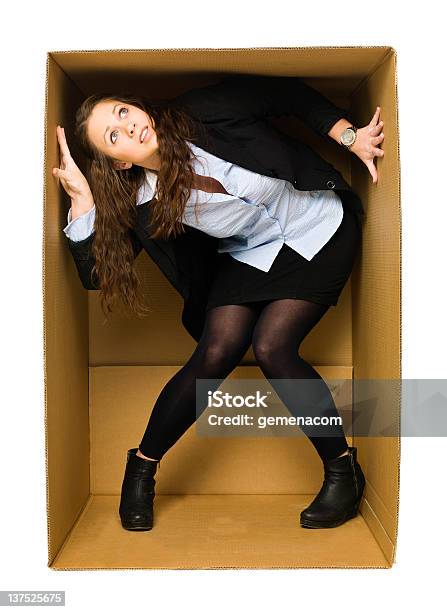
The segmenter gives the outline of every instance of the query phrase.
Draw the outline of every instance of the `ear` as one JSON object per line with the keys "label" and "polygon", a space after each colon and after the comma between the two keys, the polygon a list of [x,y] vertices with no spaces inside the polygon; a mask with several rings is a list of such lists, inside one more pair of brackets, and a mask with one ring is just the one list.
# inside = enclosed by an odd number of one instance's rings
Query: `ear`
{"label": "ear", "polygon": [[132,167],[132,163],[130,162],[122,162],[114,160],[113,163],[114,168],[118,170],[126,170],[131,168]]}

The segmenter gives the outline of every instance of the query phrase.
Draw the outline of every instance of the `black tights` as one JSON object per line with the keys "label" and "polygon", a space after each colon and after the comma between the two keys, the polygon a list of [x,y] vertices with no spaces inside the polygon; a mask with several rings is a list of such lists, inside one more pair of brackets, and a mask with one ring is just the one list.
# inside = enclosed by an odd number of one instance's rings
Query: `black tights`
{"label": "black tights", "polygon": [[[252,344],[255,357],[265,377],[269,379],[313,379],[321,381],[306,387],[306,397],[297,396],[295,401],[281,397],[282,389],[275,388],[274,381],[270,383],[293,416],[305,415],[339,416],[328,387],[313,367],[299,356],[298,351],[302,341],[330,307],[301,299],[282,299],[271,301],[219,306],[208,310],[202,335],[194,352],[188,361],[165,385],[155,404],[139,448],[145,456],[159,460],[196,420],[196,379],[219,379],[221,383],[236,367]],[[305,426],[301,427],[323,460],[334,458],[349,449],[342,426],[331,426],[330,435],[316,436],[309,433]]]}

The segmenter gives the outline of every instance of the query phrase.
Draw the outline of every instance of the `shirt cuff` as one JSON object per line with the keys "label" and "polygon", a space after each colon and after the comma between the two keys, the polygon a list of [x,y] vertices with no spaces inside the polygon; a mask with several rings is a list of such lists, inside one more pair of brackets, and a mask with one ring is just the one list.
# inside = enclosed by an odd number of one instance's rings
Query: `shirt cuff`
{"label": "shirt cuff", "polygon": [[90,236],[94,232],[95,210],[95,205],[90,210],[73,220],[72,219],[72,211],[71,206],[68,212],[67,220],[68,224],[63,230],[66,236],[74,242],[83,240]]}

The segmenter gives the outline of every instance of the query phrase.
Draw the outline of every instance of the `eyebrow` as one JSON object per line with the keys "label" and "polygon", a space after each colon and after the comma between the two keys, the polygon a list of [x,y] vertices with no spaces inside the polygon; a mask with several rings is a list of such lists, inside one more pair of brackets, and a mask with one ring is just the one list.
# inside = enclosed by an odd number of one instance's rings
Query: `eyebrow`
{"label": "eyebrow", "polygon": [[[108,144],[106,140],[106,136],[107,132],[110,128],[108,125],[104,133],[103,137],[105,144]],[[115,109],[121,104],[119,103],[115,105],[112,110],[112,114],[116,113],[115,112]]]}

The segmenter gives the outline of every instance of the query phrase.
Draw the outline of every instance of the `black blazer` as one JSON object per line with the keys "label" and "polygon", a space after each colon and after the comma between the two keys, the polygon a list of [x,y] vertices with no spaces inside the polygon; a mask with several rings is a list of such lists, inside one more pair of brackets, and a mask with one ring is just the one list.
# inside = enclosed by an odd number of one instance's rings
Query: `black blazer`
{"label": "black blazer", "polygon": [[[191,90],[169,101],[170,105],[186,110],[195,121],[197,128],[197,146],[225,160],[261,174],[288,180],[299,190],[334,189],[362,223],[365,213],[360,199],[338,171],[307,145],[279,131],[268,121],[268,117],[297,116],[319,135],[329,138],[326,134],[341,117],[350,120],[348,112],[336,106],[321,94],[297,77],[286,77],[246,75],[227,76],[217,84]],[[133,244],[135,256],[144,248],[171,284],[183,298],[182,323],[190,335],[198,342],[203,329],[206,303],[216,261],[218,239],[186,225],[186,233],[168,240],[149,238],[151,232],[150,201],[137,206],[137,223],[129,233]],[[81,281],[85,289],[98,289],[98,278],[90,279],[94,261],[91,254],[91,247],[95,232],[87,238],[77,242],[67,239]]]}

